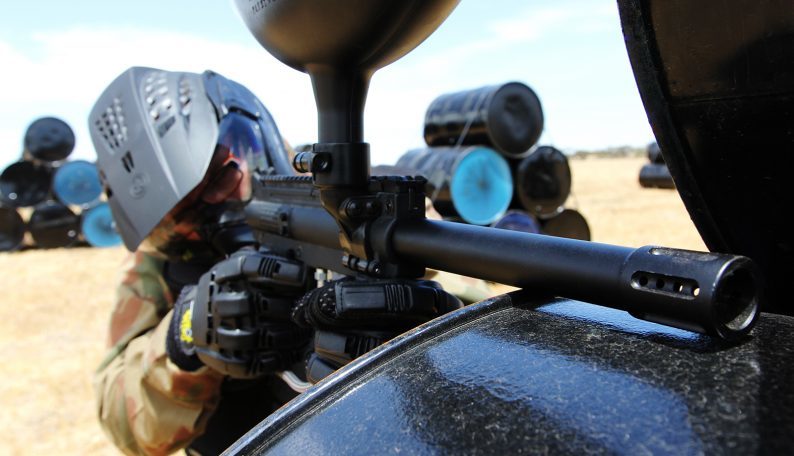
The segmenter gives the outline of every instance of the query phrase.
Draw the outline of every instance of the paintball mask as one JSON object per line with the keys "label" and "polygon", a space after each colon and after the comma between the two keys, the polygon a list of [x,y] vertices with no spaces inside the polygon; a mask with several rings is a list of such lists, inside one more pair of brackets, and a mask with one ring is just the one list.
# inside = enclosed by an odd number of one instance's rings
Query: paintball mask
{"label": "paintball mask", "polygon": [[173,259],[227,253],[251,238],[243,218],[242,206],[251,198],[251,177],[259,173],[292,174],[284,142],[268,110],[248,89],[211,71],[201,74],[165,71],[151,68],[133,67],[121,74],[104,91],[90,113],[89,128],[106,194],[119,232],[127,248],[132,251],[138,248]]}

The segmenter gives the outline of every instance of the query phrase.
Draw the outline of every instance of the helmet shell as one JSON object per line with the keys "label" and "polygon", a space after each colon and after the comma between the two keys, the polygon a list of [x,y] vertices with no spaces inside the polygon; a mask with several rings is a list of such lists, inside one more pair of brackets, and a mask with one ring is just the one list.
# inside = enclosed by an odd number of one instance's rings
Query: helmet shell
{"label": "helmet shell", "polygon": [[100,96],[89,115],[89,130],[97,155],[97,162],[119,233],[128,249],[135,250],[141,242],[169,211],[202,181],[214,152],[218,133],[218,115],[208,97],[200,73],[169,72],[151,68],[134,67],[127,70],[115,79]]}

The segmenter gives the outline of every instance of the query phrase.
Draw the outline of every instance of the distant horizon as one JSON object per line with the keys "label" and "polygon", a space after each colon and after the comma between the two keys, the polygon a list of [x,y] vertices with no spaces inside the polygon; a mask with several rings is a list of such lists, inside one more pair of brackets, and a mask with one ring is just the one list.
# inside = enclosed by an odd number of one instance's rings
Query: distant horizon
{"label": "distant horizon", "polygon": [[[496,0],[486,5],[464,1],[437,32],[408,56],[377,72],[372,80],[365,113],[365,140],[371,144],[373,164],[393,164],[404,151],[423,146],[422,130],[425,108],[436,97],[445,93],[512,81],[525,82],[540,96],[546,121],[539,144],[552,145],[571,155],[581,150],[603,150],[612,147],[644,147],[654,139],[638,94],[624,46],[616,4],[589,0],[561,0],[557,2],[516,6],[514,1]],[[199,8],[185,0],[176,0],[163,4],[148,0],[125,5],[88,0],[76,7],[49,0],[21,6],[0,20],[0,60],[14,70],[0,74],[0,169],[21,158],[24,130],[36,117],[59,116],[74,128],[78,144],[71,159],[95,159],[85,120],[93,103],[112,79],[130,66],[149,66],[168,70],[200,72],[210,68],[249,87],[271,111],[284,137],[293,145],[316,142],[316,112],[308,76],[288,68],[267,54],[247,31],[229,3],[219,2]]]}

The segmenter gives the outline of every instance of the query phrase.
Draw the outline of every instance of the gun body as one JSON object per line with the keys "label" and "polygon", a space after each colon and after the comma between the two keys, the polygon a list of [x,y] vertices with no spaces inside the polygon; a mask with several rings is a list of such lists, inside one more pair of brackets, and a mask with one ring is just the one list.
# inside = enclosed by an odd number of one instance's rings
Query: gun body
{"label": "gun body", "polygon": [[[757,315],[758,301],[754,287],[760,280],[752,262],[743,257],[712,253],[703,253],[648,246],[637,249],[577,240],[514,232],[449,222],[427,220],[422,217],[390,218],[384,215],[366,223],[362,229],[372,247],[369,256],[405,265],[419,277],[427,267],[580,300],[628,311],[638,318],[725,338],[732,338],[747,331]],[[347,275],[379,275],[374,262],[364,265],[352,263],[341,242],[340,227],[321,204],[320,193],[309,176],[263,176],[255,182],[254,199],[246,209],[247,220],[254,230],[257,241],[282,255],[299,259],[316,268],[328,269]],[[382,192],[375,195],[387,208],[390,193]],[[425,199],[422,194],[413,196],[413,207]]]}

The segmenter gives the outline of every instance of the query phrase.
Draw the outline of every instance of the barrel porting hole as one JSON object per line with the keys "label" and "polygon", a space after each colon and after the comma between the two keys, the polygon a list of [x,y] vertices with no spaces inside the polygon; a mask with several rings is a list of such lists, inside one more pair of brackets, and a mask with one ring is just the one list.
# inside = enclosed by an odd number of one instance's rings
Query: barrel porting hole
{"label": "barrel porting hole", "polygon": [[633,288],[654,292],[680,296],[686,298],[693,299],[699,295],[699,285],[695,280],[682,277],[675,277],[643,271],[638,271],[633,274],[631,283]]}

